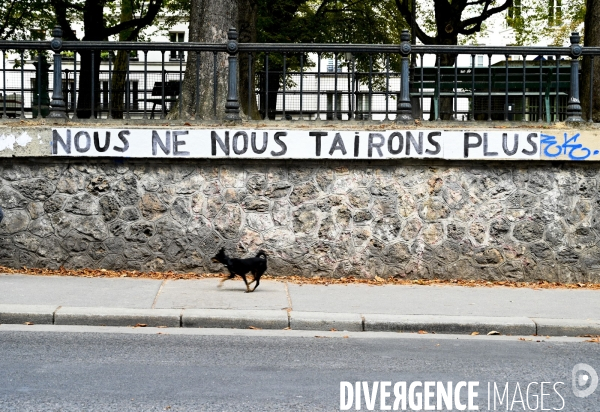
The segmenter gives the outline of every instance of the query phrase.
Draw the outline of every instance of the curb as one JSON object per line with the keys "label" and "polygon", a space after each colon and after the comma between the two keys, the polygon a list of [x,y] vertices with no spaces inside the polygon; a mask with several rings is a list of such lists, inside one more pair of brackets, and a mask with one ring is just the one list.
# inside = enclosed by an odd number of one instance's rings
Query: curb
{"label": "curb", "polygon": [[147,309],[84,307],[66,307],[47,305],[22,305],[0,304],[0,324],[21,324],[30,322],[34,324],[57,325],[114,326],[133,326],[141,324],[152,327],[159,326],[193,328],[230,328],[245,329],[249,328],[272,329],[314,330],[365,331],[412,332],[425,331],[429,333],[450,334],[469,334],[476,332],[483,335],[495,330],[504,335],[532,335],[567,336],[600,335],[600,320],[532,318],[522,317],[499,317],[366,314],[288,311],[284,310],[173,309]]}
{"label": "curb", "polygon": [[458,316],[416,315],[395,315],[374,314],[365,316],[364,331],[385,331],[408,332],[417,332],[421,330],[429,332],[452,334],[470,334],[474,332],[485,335],[493,330],[505,335],[535,335],[537,331],[535,322],[525,317],[492,317]]}

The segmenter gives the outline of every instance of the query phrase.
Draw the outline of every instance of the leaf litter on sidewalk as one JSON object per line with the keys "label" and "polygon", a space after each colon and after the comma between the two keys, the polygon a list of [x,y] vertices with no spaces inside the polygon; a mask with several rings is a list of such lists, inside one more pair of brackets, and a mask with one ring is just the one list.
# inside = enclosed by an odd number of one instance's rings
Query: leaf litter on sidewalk
{"label": "leaf litter on sidewalk", "polygon": [[[264,275],[261,280],[267,279],[292,283],[300,285],[313,285],[354,284],[363,284],[375,286],[384,285],[450,285],[468,287],[499,287],[545,289],[585,289],[600,290],[600,283],[567,283],[540,281],[529,282],[473,280],[457,279],[411,279],[400,277],[383,278],[378,276],[371,278],[342,277],[338,278],[319,277]],[[44,276],[66,276],[96,278],[139,278],[161,280],[187,280],[211,278],[222,278],[230,275],[219,273],[209,273],[177,272],[170,271],[162,272],[150,271],[93,269],[88,268],[78,269],[69,269],[62,267],[55,269],[22,267],[18,269],[0,266],[0,273],[9,274],[22,274]]]}

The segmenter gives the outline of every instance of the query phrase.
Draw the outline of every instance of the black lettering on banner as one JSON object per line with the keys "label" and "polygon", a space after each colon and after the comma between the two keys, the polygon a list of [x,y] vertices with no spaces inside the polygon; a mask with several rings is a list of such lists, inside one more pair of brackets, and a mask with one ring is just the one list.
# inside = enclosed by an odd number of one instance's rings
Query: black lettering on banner
{"label": "black lettering on banner", "polygon": [[186,131],[174,131],[173,134],[173,155],[176,156],[189,156],[191,152],[185,151],[181,151],[178,146],[187,144],[184,140],[178,140],[180,135],[181,136],[186,135],[190,132]]}
{"label": "black lettering on banner", "polygon": [[71,130],[67,128],[66,133],[67,137],[67,141],[65,142],[57,131],[53,129],[52,150],[52,154],[56,155],[58,150],[59,142],[63,149],[67,154],[71,154]]}
{"label": "black lettering on banner", "polygon": [[[74,145],[76,150],[81,153],[87,152],[90,149],[91,145],[91,138],[88,132],[86,131],[80,131],[74,135]],[[85,145],[83,148],[80,144],[80,138],[81,136],[85,136]]]}
{"label": "black lettering on banner", "polygon": [[[470,148],[475,148],[481,146],[482,142],[482,138],[479,134],[475,133],[465,132],[464,135],[464,158],[468,158]],[[471,137],[475,137],[477,139],[475,143],[470,143],[470,141],[469,141]]]}
{"label": "black lettering on banner", "polygon": [[316,156],[321,156],[321,137],[323,136],[327,136],[329,132],[309,132],[309,136],[315,136],[316,138],[315,146],[316,150]]}
{"label": "black lettering on banner", "polygon": [[359,151],[360,139],[359,132],[355,132],[354,147],[354,157],[358,157],[359,155]]}
{"label": "black lettering on banner", "polygon": [[407,131],[406,134],[407,138],[406,139],[406,156],[410,155],[410,149],[411,143],[419,155],[422,155],[423,151],[423,132],[419,132],[418,143],[417,142],[413,136],[411,132]]}
{"label": "black lettering on banner", "polygon": [[130,131],[128,130],[121,130],[123,131],[119,131],[118,136],[122,143],[123,143],[123,147],[114,146],[113,149],[114,150],[118,152],[123,152],[127,151],[129,147],[129,143],[126,137],[126,135],[130,135]]}
{"label": "black lettering on banner", "polygon": [[99,138],[99,132],[95,131],[93,134],[94,138],[94,146],[96,150],[96,151],[101,153],[107,151],[110,144],[110,140],[111,132],[109,131],[106,132],[106,136],[105,138],[104,145],[100,147]]}
{"label": "black lettering on banner", "polygon": [[329,155],[333,155],[334,151],[337,150],[341,150],[343,155],[347,154],[343,140],[340,134],[341,133],[336,133],[331,147],[329,153]]}
{"label": "black lettering on banner", "polygon": [[493,156],[498,156],[498,153],[496,152],[489,152],[488,149],[489,145],[488,144],[488,133],[484,133],[483,136],[483,142],[484,152],[484,156],[495,157]]}
{"label": "black lettering on banner", "polygon": [[279,152],[271,151],[271,155],[274,156],[281,156],[286,154],[287,150],[287,145],[281,140],[280,139],[281,136],[287,136],[287,132],[276,132],[274,136],[274,141],[281,147],[281,151]]}
{"label": "black lettering on banner", "polygon": [[[388,138],[388,150],[390,154],[395,155],[399,154],[403,151],[404,145],[404,139],[403,135],[399,132],[393,132]],[[393,142],[395,137],[399,138],[398,148],[396,149],[393,148]]]}
{"label": "black lettering on banner", "polygon": [[171,146],[171,138],[170,131],[166,131],[166,141],[164,144],[157,131],[152,129],[152,156],[156,156],[158,152],[157,149],[157,145],[160,147],[164,154],[169,155]]}
{"label": "black lettering on banner", "polygon": [[[385,139],[383,135],[379,133],[369,133],[368,150],[368,157],[372,157],[373,151],[373,149],[376,149],[379,155],[379,157],[383,157],[383,154],[381,148],[385,143]],[[375,142],[374,139],[378,137],[379,141],[380,142]]]}
{"label": "black lettering on banner", "polygon": [[216,131],[211,131],[211,152],[212,156],[216,156],[217,155],[216,150],[216,143],[218,142],[221,149],[224,153],[225,155],[229,156],[229,131],[225,131],[225,138],[224,142],[217,134]]}
{"label": "black lettering on banner", "polygon": [[435,147],[435,150],[426,149],[425,153],[431,155],[437,155],[441,150],[441,145],[437,141],[433,139],[433,137],[440,136],[441,136],[441,132],[432,132],[428,134],[428,138],[427,139],[429,143]]}
{"label": "black lettering on banner", "polygon": [[[248,136],[246,132],[244,131],[239,131],[234,134],[232,144],[232,148],[235,154],[239,155],[243,154],[247,151],[248,145]],[[238,149],[238,140],[241,135],[243,141],[243,145],[242,149]]]}
{"label": "black lettering on banner", "polygon": [[536,154],[538,150],[538,148],[537,143],[532,139],[538,137],[538,133],[530,133],[527,137],[527,142],[531,145],[532,149],[531,150],[527,150],[523,149],[522,152],[523,154],[531,156]]}
{"label": "black lettering on banner", "polygon": [[508,141],[508,135],[507,133],[503,133],[502,137],[503,141],[502,142],[503,150],[506,155],[511,156],[515,154],[518,149],[518,141],[519,135],[515,133],[514,136],[513,144],[513,148],[509,151],[508,146],[507,139]]}
{"label": "black lettering on banner", "polygon": [[256,144],[256,132],[252,132],[251,135],[251,140],[252,150],[257,154],[261,154],[265,152],[267,148],[268,140],[268,132],[263,132],[263,136],[262,145],[261,149],[257,149]]}

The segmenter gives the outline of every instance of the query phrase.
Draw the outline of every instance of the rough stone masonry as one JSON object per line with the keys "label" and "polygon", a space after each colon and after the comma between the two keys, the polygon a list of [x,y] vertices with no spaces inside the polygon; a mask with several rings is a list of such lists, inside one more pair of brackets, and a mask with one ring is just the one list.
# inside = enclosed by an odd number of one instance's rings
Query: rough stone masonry
{"label": "rough stone masonry", "polygon": [[263,248],[269,255],[269,274],[276,275],[436,278],[539,280],[570,282],[598,282],[600,278],[600,216],[598,187],[600,170],[598,163],[554,162],[451,162],[435,160],[389,161],[279,161],[169,160],[17,158],[4,158],[0,165],[0,203],[6,215],[0,226],[0,264],[13,267],[92,268],[210,272],[223,270],[209,260],[222,245],[234,255],[248,256]]}

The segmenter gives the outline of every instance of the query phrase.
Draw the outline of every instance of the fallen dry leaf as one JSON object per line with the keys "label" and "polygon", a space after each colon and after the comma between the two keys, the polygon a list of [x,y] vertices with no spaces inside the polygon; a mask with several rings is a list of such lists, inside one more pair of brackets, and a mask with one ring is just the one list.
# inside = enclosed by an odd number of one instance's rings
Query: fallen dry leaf
{"label": "fallen dry leaf", "polygon": [[331,332],[335,332],[338,330],[334,328],[331,328],[330,330]]}
{"label": "fallen dry leaf", "polygon": [[287,328],[283,328],[283,330],[291,330],[291,328],[289,327],[285,327]]}
{"label": "fallen dry leaf", "polygon": [[147,324],[142,323],[138,323],[133,327],[147,327]]}
{"label": "fallen dry leaf", "polygon": [[[402,274],[397,277],[368,279],[348,276],[337,279],[317,276],[307,277],[297,275],[291,276],[284,276],[264,275],[261,279],[277,280],[301,285],[305,284],[320,285],[345,284],[390,285],[454,285],[468,287],[505,287],[514,288],[565,289],[578,289],[583,288],[587,289],[600,290],[600,283],[566,283],[539,281],[533,282],[493,281],[482,280],[444,279],[407,279],[406,275]],[[0,265],[0,273],[48,276],[100,277],[107,278],[123,277],[168,280],[215,278],[221,278],[228,275],[220,273],[209,273],[175,272],[171,271],[163,272],[144,272],[132,270],[121,270],[117,271],[104,269],[92,269],[88,268],[78,269],[69,269],[62,267],[56,269],[23,267],[19,268],[11,268]]]}
{"label": "fallen dry leaf", "polygon": [[29,322],[25,322],[25,325],[34,325],[34,323],[32,322],[27,321]]}
{"label": "fallen dry leaf", "polygon": [[418,333],[419,334],[427,334],[428,332],[423,330],[419,330]]}
{"label": "fallen dry leaf", "polygon": [[488,335],[501,335],[501,333],[497,331],[491,331],[486,334]]}
{"label": "fallen dry leaf", "polygon": [[600,343],[600,335],[596,336],[595,336],[590,339],[587,339],[586,342],[599,343]]}
{"label": "fallen dry leaf", "polygon": [[343,338],[349,338],[349,336],[348,335],[344,335]]}
{"label": "fallen dry leaf", "polygon": [[256,330],[261,330],[262,328],[257,327],[253,326],[249,326],[249,329]]}
{"label": "fallen dry leaf", "polygon": [[472,332],[471,335],[474,336],[478,335],[481,333],[474,331],[476,332]]}

